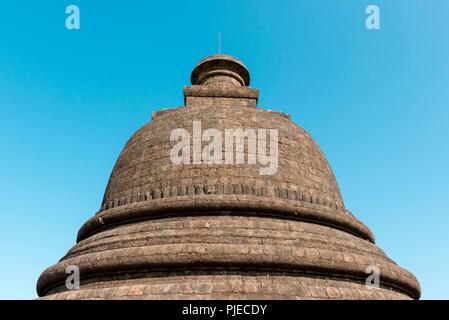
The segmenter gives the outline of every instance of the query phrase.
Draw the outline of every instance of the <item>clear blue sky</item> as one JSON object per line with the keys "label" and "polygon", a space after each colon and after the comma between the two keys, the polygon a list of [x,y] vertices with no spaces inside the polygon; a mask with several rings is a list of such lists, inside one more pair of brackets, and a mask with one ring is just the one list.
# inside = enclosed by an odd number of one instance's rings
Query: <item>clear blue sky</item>
{"label": "clear blue sky", "polygon": [[[61,258],[74,243],[78,229],[99,207],[110,172],[119,153],[130,135],[149,119],[152,110],[183,105],[182,86],[188,85],[191,70],[201,58],[217,52],[217,32],[222,34],[222,51],[240,57],[250,69],[253,85],[261,90],[259,107],[281,110],[292,115],[292,119],[311,133],[325,153],[336,175],[348,208],[374,231],[378,244],[394,260],[414,273],[421,283],[424,298],[449,298],[449,59],[449,0],[344,1],[326,0],[294,1],[117,1],[82,0],[62,1],[18,1],[2,1],[0,8],[0,219],[0,298],[35,298],[35,284],[40,272]],[[68,31],[65,27],[65,6],[76,3],[81,9],[81,31]],[[375,4],[381,8],[381,30],[371,32],[365,28],[365,6]]]}

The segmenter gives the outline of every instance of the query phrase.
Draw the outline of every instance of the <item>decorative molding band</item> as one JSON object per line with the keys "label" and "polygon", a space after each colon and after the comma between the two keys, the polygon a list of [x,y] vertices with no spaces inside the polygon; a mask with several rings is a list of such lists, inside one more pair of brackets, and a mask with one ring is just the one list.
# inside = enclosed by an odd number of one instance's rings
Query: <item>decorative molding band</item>
{"label": "decorative molding band", "polygon": [[338,211],[345,210],[334,201],[322,197],[311,195],[305,192],[288,189],[267,187],[261,187],[252,185],[240,184],[232,184],[226,185],[222,184],[212,185],[196,184],[187,186],[174,186],[162,188],[157,188],[153,190],[133,194],[110,201],[103,203],[99,211],[100,212],[121,206],[131,204],[137,202],[149,201],[164,198],[183,196],[214,195],[247,195],[285,199],[319,205]]}
{"label": "decorative molding band", "polygon": [[[187,243],[182,244],[159,245],[117,249],[65,259],[44,271],[38,281],[37,290],[39,295],[43,296],[53,288],[61,285],[67,277],[65,271],[68,265],[76,265],[80,267],[85,278],[93,278],[110,274],[116,276],[124,269],[133,271],[129,273],[149,272],[162,269],[174,271],[179,269],[197,266],[214,269],[239,268],[247,270],[266,270],[295,272],[305,275],[325,275],[332,279],[350,278],[362,281],[366,280],[366,267],[373,264],[373,257],[359,254],[345,254],[349,259],[344,260],[344,256],[331,250],[300,248],[286,246],[254,245],[241,244],[237,245],[205,244],[203,248]],[[411,273],[385,258],[377,261],[377,265],[382,275],[382,284],[408,295],[415,300],[420,297],[420,286],[416,279]],[[264,252],[271,252],[274,254],[268,254]]]}

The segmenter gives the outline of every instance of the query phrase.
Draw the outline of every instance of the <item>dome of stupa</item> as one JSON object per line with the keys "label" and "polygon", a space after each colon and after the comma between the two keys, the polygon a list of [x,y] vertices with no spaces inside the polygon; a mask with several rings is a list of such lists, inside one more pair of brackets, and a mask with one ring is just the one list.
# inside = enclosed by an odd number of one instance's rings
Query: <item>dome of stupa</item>
{"label": "dome of stupa", "polygon": [[[259,90],[249,87],[250,77],[247,67],[239,60],[229,55],[213,55],[202,60],[194,69],[191,76],[192,85],[184,88],[185,106],[154,112],[151,120],[132,135],[115,163],[99,211],[80,228],[76,244],[58,263],[45,270],[38,281],[37,292],[42,299],[275,299],[419,299],[420,287],[415,277],[386,256],[376,245],[371,231],[346,209],[335,177],[322,151],[309,134],[283,113],[257,108]],[[69,291],[65,284],[67,266],[77,266],[80,271],[80,288]],[[378,269],[380,280],[379,287],[366,286],[366,280],[373,268]],[[218,140],[212,157],[207,145]],[[188,141],[174,153],[174,148],[184,139]],[[244,144],[240,150],[237,146],[239,133]]]}

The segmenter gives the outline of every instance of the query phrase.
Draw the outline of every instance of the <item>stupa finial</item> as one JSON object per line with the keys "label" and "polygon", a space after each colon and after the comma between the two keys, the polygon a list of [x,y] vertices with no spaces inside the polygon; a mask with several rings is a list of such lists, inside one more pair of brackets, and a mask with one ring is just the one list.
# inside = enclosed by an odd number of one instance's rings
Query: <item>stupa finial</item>
{"label": "stupa finial", "polygon": [[[194,69],[191,75],[191,81],[192,85],[213,85],[236,86],[249,86],[250,82],[250,75],[245,65],[238,59],[229,55],[219,53],[208,57],[200,61]],[[219,43],[219,50],[221,50]]]}

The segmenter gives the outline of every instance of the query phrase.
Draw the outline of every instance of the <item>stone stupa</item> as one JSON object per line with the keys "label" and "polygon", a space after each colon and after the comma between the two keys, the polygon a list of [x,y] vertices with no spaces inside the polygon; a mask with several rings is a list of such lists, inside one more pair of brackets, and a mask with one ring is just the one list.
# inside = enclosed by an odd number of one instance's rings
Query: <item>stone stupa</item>
{"label": "stone stupa", "polygon": [[[392,261],[375,244],[372,232],[345,208],[335,177],[324,155],[311,136],[282,113],[257,108],[258,90],[249,87],[250,75],[244,64],[234,57],[218,54],[203,59],[194,69],[191,76],[192,85],[184,88],[185,106],[154,112],[150,121],[138,130],[128,141],[114,166],[99,211],[80,228],[76,244],[60,261],[43,272],[37,283],[37,293],[41,299],[419,299],[420,287],[415,277]],[[228,129],[276,129],[278,133],[278,163],[274,174],[261,174],[262,163],[215,163],[193,162],[181,164],[172,163],[171,152],[175,144],[170,138],[174,129],[183,128],[194,136],[191,125],[200,122],[203,130],[215,128],[224,132]],[[67,266],[78,266],[80,273],[80,288],[69,291],[66,285]],[[380,282],[377,288],[365,284],[371,268],[378,269]],[[249,139],[245,147],[245,157],[249,157]]]}

